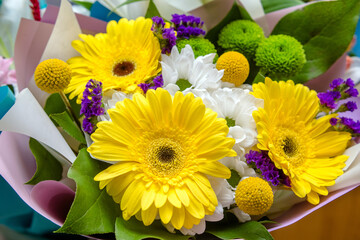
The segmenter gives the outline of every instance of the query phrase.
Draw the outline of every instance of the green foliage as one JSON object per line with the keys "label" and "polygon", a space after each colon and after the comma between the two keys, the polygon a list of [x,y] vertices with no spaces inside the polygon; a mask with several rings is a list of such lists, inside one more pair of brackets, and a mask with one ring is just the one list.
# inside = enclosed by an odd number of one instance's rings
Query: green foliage
{"label": "green foliage", "polygon": [[34,185],[45,180],[54,180],[58,181],[61,180],[62,176],[62,172],[63,170],[62,166],[55,157],[52,156],[39,142],[32,138],[30,138],[29,143],[30,149],[35,158],[37,167],[36,171],[33,177],[25,184]]}
{"label": "green foliage", "polygon": [[60,229],[55,232],[59,233],[78,234],[85,235],[111,233],[115,231],[115,223],[116,219],[120,214],[120,206],[114,202],[112,198],[107,194],[105,189],[101,190],[99,188],[99,183],[93,180],[96,174],[108,167],[106,163],[92,159],[86,149],[81,149],[77,158],[68,173],[69,178],[75,180],[77,187],[75,198],[64,224]]}
{"label": "green foliage", "polygon": [[90,11],[93,4],[92,2],[82,1],[71,0],[73,1],[70,1],[76,4],[84,7]]}
{"label": "green foliage", "polygon": [[237,20],[230,23],[224,27],[221,31],[219,35],[218,45],[226,51],[236,51],[241,53],[249,60],[255,59],[254,58],[256,50],[261,42],[265,39],[264,33],[262,29],[259,25],[252,21],[246,20]]}
{"label": "green foliage", "polygon": [[67,111],[65,111],[61,113],[56,113],[50,114],[50,118],[56,122],[65,132],[74,138],[81,143],[87,144],[86,143],[86,141],[84,137],[83,133],[72,119],[70,115]]}
{"label": "green foliage", "polygon": [[323,1],[314,3],[307,6],[300,10],[292,12],[281,19],[273,31],[271,35],[283,34],[292,36],[303,44],[307,61],[300,73],[293,77],[294,81],[302,83],[314,78],[327,71],[332,64],[341,56],[344,54],[353,37],[359,17],[360,5],[360,1],[356,0],[340,0],[338,1]]}
{"label": "green foliage", "polygon": [[[204,38],[209,39],[215,46],[219,51],[218,44],[217,44],[220,31],[228,24],[233,21],[241,19],[250,20],[252,20],[250,16],[245,9],[240,6],[237,5],[236,1],[235,1],[233,6],[226,16],[220,23],[210,30],[208,32]],[[219,56],[220,55],[222,53],[218,52]]]}
{"label": "green foliage", "polygon": [[127,0],[121,4],[118,5],[114,8],[116,9],[128,4],[142,1],[146,1],[144,0]]}
{"label": "green foliage", "polygon": [[115,234],[117,240],[139,240],[147,238],[152,238],[166,240],[170,239],[173,240],[185,240],[189,238],[189,236],[185,236],[179,233],[175,234],[168,232],[163,225],[159,221],[155,221],[149,226],[144,226],[143,223],[135,219],[134,217],[127,221],[123,220],[120,216],[116,221]]}
{"label": "green foliage", "polygon": [[193,85],[186,79],[179,79],[176,83],[177,86],[179,87],[180,91],[184,91],[186,89],[191,87]]}
{"label": "green foliage", "polygon": [[268,76],[274,80],[282,80],[290,77],[301,71],[302,68],[306,62],[304,51],[302,44],[294,38],[290,36],[284,35],[273,35],[261,42],[256,52],[256,57],[255,59],[256,63],[261,69],[260,71],[266,76]]}
{"label": "green foliage", "polygon": [[236,187],[238,184],[241,178],[241,177],[238,173],[238,172],[232,169],[231,170],[231,177],[228,179],[227,180],[230,185],[235,188],[236,188]]}
{"label": "green foliage", "polygon": [[187,44],[191,46],[193,50],[195,57],[196,58],[200,56],[204,56],[211,53],[215,53],[216,55],[214,59],[214,62],[216,62],[218,57],[217,52],[214,45],[207,39],[201,38],[190,38],[188,39],[183,39],[177,40],[177,41],[176,45],[179,51],[180,52]]}
{"label": "green foliage", "polygon": [[146,18],[151,18],[157,16],[161,17],[161,16],[158,10],[153,1],[154,0],[150,0],[149,3],[149,5],[147,11],[145,15]]}
{"label": "green foliage", "polygon": [[236,223],[234,222],[229,224],[228,222],[219,223],[211,224],[207,224],[208,226],[206,232],[210,233],[213,235],[222,239],[235,239],[258,240],[274,240],[270,234],[267,230],[261,223],[254,221],[244,223]]}
{"label": "green foliage", "polygon": [[262,5],[265,13],[268,13],[286,8],[292,7],[298,5],[304,4],[304,2],[300,0],[261,0]]}

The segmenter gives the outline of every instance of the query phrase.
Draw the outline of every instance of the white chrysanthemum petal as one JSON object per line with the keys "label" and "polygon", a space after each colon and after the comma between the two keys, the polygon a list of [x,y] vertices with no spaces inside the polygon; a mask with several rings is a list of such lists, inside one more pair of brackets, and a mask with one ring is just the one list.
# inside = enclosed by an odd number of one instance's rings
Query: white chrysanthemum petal
{"label": "white chrysanthemum petal", "polygon": [[251,220],[251,219],[250,215],[244,212],[238,208],[237,207],[235,208],[230,210],[230,212],[231,212],[238,218],[239,222],[246,222]]}
{"label": "white chrysanthemum petal", "polygon": [[[170,93],[170,94],[174,96],[176,92],[180,90],[180,88],[175,84],[171,83],[169,84],[165,87],[162,87]],[[183,93],[186,94],[188,93],[184,91]]]}
{"label": "white chrysanthemum petal", "polygon": [[223,206],[219,205],[218,205],[215,210],[213,214],[211,215],[206,215],[205,220],[211,222],[216,222],[222,220],[224,217],[224,213]]}
{"label": "white chrysanthemum petal", "polygon": [[255,122],[252,116],[252,112],[263,106],[262,100],[257,99],[251,95],[247,85],[242,88],[228,88],[218,89],[212,92],[202,92],[191,90],[195,95],[201,97],[205,105],[218,113],[218,117],[231,119],[236,122],[234,127],[230,127],[228,136],[234,138],[236,142],[233,149],[242,156],[249,148],[255,145],[257,141],[256,137],[257,135]]}
{"label": "white chrysanthemum petal", "polygon": [[204,233],[206,226],[206,224],[205,219],[201,219],[200,223],[196,225],[194,225],[191,229],[181,228],[180,231],[183,235],[189,235],[194,236],[196,234],[200,234]]}
{"label": "white chrysanthemum petal", "polygon": [[217,70],[215,66],[212,62],[215,55],[211,54],[205,56],[201,56],[195,59],[193,51],[190,45],[186,45],[179,54],[177,47],[175,46],[172,48],[170,56],[162,55],[162,71],[164,82],[164,88],[166,89],[167,85],[172,84],[176,84],[177,81],[181,79],[187,80],[192,86],[184,91],[183,92],[187,91],[188,92],[192,89],[199,89],[214,90],[220,88],[221,84],[221,79],[223,75],[223,70]]}

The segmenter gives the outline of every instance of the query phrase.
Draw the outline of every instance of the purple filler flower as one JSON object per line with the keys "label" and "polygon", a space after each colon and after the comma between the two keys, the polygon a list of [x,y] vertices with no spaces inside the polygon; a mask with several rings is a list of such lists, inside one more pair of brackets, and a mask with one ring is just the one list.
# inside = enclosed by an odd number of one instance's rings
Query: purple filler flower
{"label": "purple filler flower", "polygon": [[163,54],[170,53],[172,48],[176,45],[176,42],[177,38],[176,34],[174,30],[174,28],[164,28],[163,31],[162,36],[165,41],[166,39],[166,43],[165,46],[162,47],[162,52]]}
{"label": "purple filler flower", "polygon": [[354,81],[352,79],[348,78],[345,83],[347,86],[351,88],[355,86]]}
{"label": "purple filler flower", "polygon": [[272,185],[277,186],[280,184],[283,184],[289,187],[290,187],[290,180],[282,171],[282,170],[276,168],[274,164],[269,157],[265,151],[259,152],[251,150],[250,150],[248,154],[245,155],[248,164],[254,163],[257,169],[259,169],[265,180],[266,180],[272,183]]}
{"label": "purple filler flower", "polygon": [[330,84],[330,88],[333,89],[337,88],[338,87],[345,82],[344,81],[342,78],[337,78],[339,79],[334,79]]}
{"label": "purple filler flower", "polygon": [[358,95],[359,94],[357,89],[353,87],[350,87],[349,89],[344,92],[346,93],[351,97],[357,97]]}
{"label": "purple filler flower", "polygon": [[356,123],[353,119],[344,117],[340,117],[341,123],[350,129],[351,132],[355,134],[360,134],[360,121],[356,121]]}
{"label": "purple filler flower", "polygon": [[331,118],[330,120],[330,124],[333,126],[335,126],[337,124],[338,120],[337,118]]}
{"label": "purple filler flower", "polygon": [[173,14],[171,22],[175,25],[175,30],[177,33],[177,37],[180,38],[187,38],[187,39],[192,36],[195,37],[201,35],[205,35],[205,31],[202,28],[204,22],[202,22],[200,18],[193,16],[181,15],[177,14]]}
{"label": "purple filler flower", "polygon": [[142,83],[138,85],[143,91],[146,95],[146,92],[150,89],[154,89],[155,91],[158,87],[162,87],[164,83],[163,80],[162,74],[160,74],[160,75],[154,78],[152,83]]}
{"label": "purple filler flower", "polygon": [[335,109],[336,107],[336,100],[340,98],[341,96],[340,92],[336,91],[329,91],[329,90],[326,92],[322,92],[317,95],[320,100],[321,105],[323,105],[331,109]]}
{"label": "purple filler flower", "polygon": [[357,106],[355,102],[351,101],[350,101],[345,104],[348,110],[348,111],[352,112],[357,109]]}
{"label": "purple filler flower", "polygon": [[83,121],[83,127],[84,131],[90,134],[94,131],[94,127],[92,123],[92,121],[96,120],[96,117],[104,114],[104,108],[102,108],[102,84],[103,83],[90,79],[86,85],[86,88],[83,93],[83,97],[81,105],[80,114],[84,114],[85,117]]}

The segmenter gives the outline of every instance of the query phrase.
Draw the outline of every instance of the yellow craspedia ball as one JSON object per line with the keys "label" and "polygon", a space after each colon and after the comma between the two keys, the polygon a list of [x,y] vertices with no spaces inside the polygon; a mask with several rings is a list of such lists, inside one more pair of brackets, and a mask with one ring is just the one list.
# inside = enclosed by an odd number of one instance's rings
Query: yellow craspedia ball
{"label": "yellow craspedia ball", "polygon": [[69,85],[71,78],[71,69],[69,65],[65,62],[61,60],[57,59],[49,59],[40,63],[36,68],[34,75],[34,79],[37,86],[42,90],[48,93],[54,93],[59,92],[65,89]]}
{"label": "yellow craspedia ball", "polygon": [[217,69],[220,70],[224,69],[224,74],[222,80],[222,81],[227,82],[229,82],[235,84],[235,86],[239,86],[245,82],[249,74],[250,69],[248,61],[244,55],[238,52],[233,51],[229,51],[221,55],[217,61],[216,66]]}
{"label": "yellow craspedia ball", "polygon": [[260,178],[256,177],[249,177],[239,182],[235,192],[235,201],[238,207],[244,212],[250,215],[259,215],[264,213],[269,210],[273,202],[273,193],[272,189],[268,183],[264,180]]}

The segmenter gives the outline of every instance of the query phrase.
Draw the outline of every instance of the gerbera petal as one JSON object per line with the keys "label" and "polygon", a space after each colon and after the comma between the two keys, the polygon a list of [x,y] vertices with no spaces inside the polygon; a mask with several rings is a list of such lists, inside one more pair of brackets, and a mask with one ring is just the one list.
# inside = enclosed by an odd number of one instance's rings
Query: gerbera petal
{"label": "gerbera petal", "polygon": [[183,207],[179,207],[181,208],[173,208],[173,217],[171,219],[171,223],[175,229],[179,229],[184,225],[185,217],[185,208]]}
{"label": "gerbera petal", "polygon": [[158,210],[153,204],[146,210],[142,210],[141,213],[142,220],[145,226],[148,226],[152,224],[156,217],[158,212]]}
{"label": "gerbera petal", "polygon": [[211,164],[199,163],[198,167],[200,172],[210,175],[215,177],[224,178],[226,179],[231,177],[231,173],[229,169],[222,164],[218,162],[212,162]]}
{"label": "gerbera petal", "polygon": [[173,208],[174,208],[172,204],[168,202],[166,202],[163,206],[159,208],[159,213],[161,221],[165,224],[169,223],[173,215]]}
{"label": "gerbera petal", "polygon": [[113,165],[112,165],[101,172],[94,177],[94,180],[97,181],[105,180],[117,177],[118,176],[122,175],[131,171],[135,171],[137,167],[135,166],[137,165],[132,162],[120,162]]}

